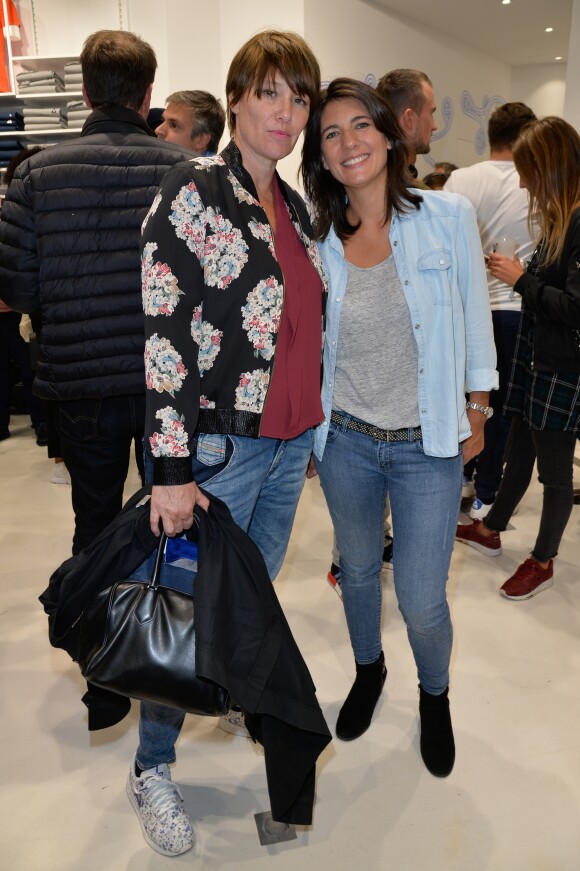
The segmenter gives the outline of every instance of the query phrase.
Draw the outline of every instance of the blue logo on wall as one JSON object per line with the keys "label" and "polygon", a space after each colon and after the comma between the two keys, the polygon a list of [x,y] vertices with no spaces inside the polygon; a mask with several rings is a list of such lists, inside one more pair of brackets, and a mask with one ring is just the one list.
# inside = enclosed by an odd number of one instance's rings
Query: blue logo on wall
{"label": "blue logo on wall", "polygon": [[504,98],[498,95],[492,97],[484,96],[482,106],[478,108],[471,94],[467,91],[463,91],[461,95],[461,106],[464,114],[474,120],[479,126],[474,138],[474,146],[477,154],[482,154],[485,150],[487,142],[487,121],[493,109],[498,105],[502,105],[506,102]]}

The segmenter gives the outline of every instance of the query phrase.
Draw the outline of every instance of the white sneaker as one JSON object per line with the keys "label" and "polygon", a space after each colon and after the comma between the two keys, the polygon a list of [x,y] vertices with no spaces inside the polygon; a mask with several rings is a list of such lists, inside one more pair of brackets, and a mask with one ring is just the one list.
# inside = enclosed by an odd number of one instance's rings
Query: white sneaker
{"label": "white sneaker", "polygon": [[145,840],[155,850],[164,855],[173,856],[182,854],[194,848],[195,840],[191,825],[184,808],[182,795],[178,787],[172,783],[168,764],[161,764],[144,772],[138,777],[135,773],[135,759],[133,759],[127,783],[127,794],[139,819]]}
{"label": "white sneaker", "polygon": [[245,724],[245,719],[243,711],[240,707],[233,705],[224,716],[220,717],[218,721],[218,725],[221,730],[230,734],[243,737],[250,738],[250,734]]}
{"label": "white sneaker", "polygon": [[63,461],[63,463],[58,463],[54,465],[53,471],[50,479],[51,483],[61,485],[70,485],[70,477],[66,466]]}
{"label": "white sneaker", "polygon": [[483,520],[488,514],[492,507],[493,503],[486,504],[476,497],[473,502],[469,512],[469,517],[473,520]]}

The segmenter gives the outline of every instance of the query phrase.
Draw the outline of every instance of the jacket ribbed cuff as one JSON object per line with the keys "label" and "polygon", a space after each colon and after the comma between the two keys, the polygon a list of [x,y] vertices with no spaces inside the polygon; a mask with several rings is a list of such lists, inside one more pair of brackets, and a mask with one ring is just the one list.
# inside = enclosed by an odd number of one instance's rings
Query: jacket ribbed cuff
{"label": "jacket ribbed cuff", "polygon": [[181,485],[193,482],[193,476],[190,457],[159,457],[154,459],[154,464],[153,485],[166,486]]}

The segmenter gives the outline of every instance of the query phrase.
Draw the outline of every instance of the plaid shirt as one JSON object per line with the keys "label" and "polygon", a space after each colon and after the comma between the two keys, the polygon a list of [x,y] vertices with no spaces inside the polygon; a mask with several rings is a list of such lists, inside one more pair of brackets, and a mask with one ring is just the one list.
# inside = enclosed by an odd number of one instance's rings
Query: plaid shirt
{"label": "plaid shirt", "polygon": [[534,371],[533,355],[535,316],[524,303],[517,336],[513,362],[504,409],[505,413],[521,415],[532,429],[580,432],[580,374],[559,372],[548,374]]}

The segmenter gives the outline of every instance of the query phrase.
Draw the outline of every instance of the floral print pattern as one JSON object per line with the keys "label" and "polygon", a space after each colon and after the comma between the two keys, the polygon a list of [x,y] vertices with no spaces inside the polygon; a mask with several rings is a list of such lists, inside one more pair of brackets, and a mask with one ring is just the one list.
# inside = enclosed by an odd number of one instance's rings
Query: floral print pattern
{"label": "floral print pattern", "polygon": [[194,158],[192,162],[194,162],[196,167],[203,170],[208,171],[213,166],[221,166],[225,165],[224,159],[219,156],[215,155],[216,156],[201,156]]}
{"label": "floral print pattern", "polygon": [[169,221],[175,227],[177,237],[186,242],[188,248],[201,262],[203,255],[203,249],[205,230],[205,210],[196,185],[193,180],[180,189],[177,195],[171,204],[171,211],[169,215]]}
{"label": "floral print pattern", "polygon": [[258,285],[248,294],[246,305],[241,308],[243,319],[242,324],[254,349],[255,356],[260,356],[267,360],[272,359],[274,352],[274,337],[278,332],[282,315],[283,297],[283,286],[271,275],[268,279],[260,281]]}
{"label": "floral print pattern", "polygon": [[216,406],[215,402],[210,400],[204,395],[200,395],[200,408],[211,409],[215,408]]}
{"label": "floral print pattern", "polygon": [[236,392],[235,410],[240,410],[260,413],[263,408],[267,393],[270,377],[269,371],[260,369],[256,369],[251,372],[242,373]]}
{"label": "floral print pattern", "polygon": [[166,391],[173,397],[181,388],[188,372],[183,363],[182,358],[167,338],[160,337],[156,332],[145,342],[145,372],[147,389],[152,389],[159,393]]}
{"label": "floral print pattern", "polygon": [[255,197],[246,190],[230,170],[227,177],[232,186],[235,197],[239,203],[245,202],[249,205],[255,205],[261,208],[261,205]]}
{"label": "floral print pattern", "polygon": [[187,185],[181,188],[171,205],[170,223],[175,227],[177,237],[185,241],[189,249],[195,254],[204,270],[204,284],[209,287],[227,288],[240,274],[243,267],[247,261],[248,246],[244,240],[241,230],[234,227],[232,223],[219,212],[210,206],[205,209],[195,183],[192,181]]}
{"label": "floral print pattern", "polygon": [[248,224],[249,229],[254,237],[266,243],[271,254],[276,257],[273,237],[270,225],[267,223],[262,223],[253,218]]}
{"label": "floral print pattern", "polygon": [[145,217],[141,226],[141,234],[144,231],[150,218],[154,215],[158,208],[162,200],[162,195],[159,191],[155,197],[147,214]]}
{"label": "floral print pattern", "polygon": [[161,421],[161,432],[154,431],[149,440],[153,457],[185,457],[189,455],[187,434],[184,427],[184,417],[179,415],[177,411],[169,405],[156,411],[155,418]]}
{"label": "floral print pattern", "polygon": [[158,247],[156,243],[148,243],[144,246],[142,261],[143,306],[145,314],[150,316],[165,315],[173,315],[180,296],[185,295],[178,286],[177,280],[167,263],[153,262],[153,255]]}
{"label": "floral print pattern", "polygon": [[194,308],[191,326],[191,336],[199,347],[198,356],[198,364],[200,376],[203,376],[204,371],[211,369],[220,350],[223,333],[221,330],[215,329],[211,323],[202,321],[202,304]]}
{"label": "floral print pattern", "polygon": [[292,221],[294,227],[306,250],[307,256],[322,280],[323,288],[323,292],[328,292],[328,281],[325,274],[320,252],[319,244],[315,241],[311,240],[303,231],[298,221]]}

